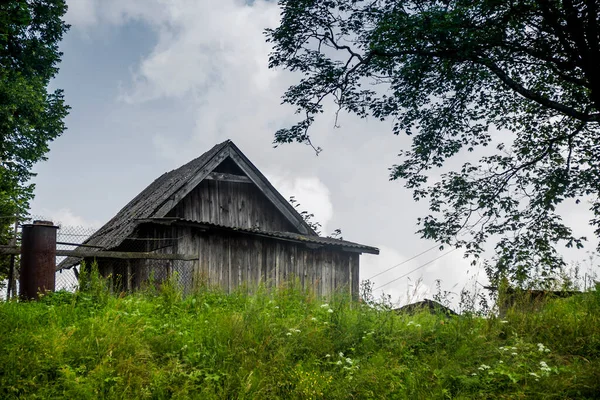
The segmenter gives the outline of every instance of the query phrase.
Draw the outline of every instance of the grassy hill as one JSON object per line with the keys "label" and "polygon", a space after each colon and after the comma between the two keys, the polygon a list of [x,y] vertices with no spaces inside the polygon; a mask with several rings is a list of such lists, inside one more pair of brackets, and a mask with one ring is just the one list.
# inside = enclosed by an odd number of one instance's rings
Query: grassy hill
{"label": "grassy hill", "polygon": [[0,302],[0,399],[96,398],[135,399],[239,398],[244,399],[329,399],[368,398],[391,399],[484,398],[600,398],[600,293],[592,292],[566,299],[551,300],[537,313],[510,312],[504,319],[467,316],[448,318],[426,314],[407,316],[349,301],[347,297],[339,296],[326,303],[295,288],[264,289],[250,296],[242,292],[230,295],[208,290],[184,298],[171,286],[164,286],[160,291],[112,297],[99,281],[93,279],[86,290],[75,294],[55,292],[36,303]]}

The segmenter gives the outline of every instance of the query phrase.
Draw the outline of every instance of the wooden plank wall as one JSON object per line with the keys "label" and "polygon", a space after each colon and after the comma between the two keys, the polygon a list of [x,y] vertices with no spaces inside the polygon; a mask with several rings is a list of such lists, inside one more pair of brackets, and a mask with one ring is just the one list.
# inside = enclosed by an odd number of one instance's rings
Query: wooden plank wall
{"label": "wooden plank wall", "polygon": [[203,181],[180,202],[168,215],[200,222],[208,222],[220,225],[244,228],[258,228],[269,231],[284,231],[297,232],[291,224],[270,202],[255,185],[247,183],[240,183],[210,180]]}
{"label": "wooden plank wall", "polygon": [[292,279],[298,279],[305,288],[309,288],[320,296],[327,296],[335,290],[348,290],[356,299],[358,295],[359,283],[358,270],[359,254],[339,251],[331,248],[311,249],[300,243],[278,241],[273,239],[228,232],[203,232],[190,227],[179,227],[178,235],[180,239],[176,251],[180,253],[198,255],[198,261],[193,264],[193,279],[186,285],[193,285],[187,291],[204,284],[218,286],[230,293],[245,284],[250,288],[262,283],[270,285],[279,285]]}

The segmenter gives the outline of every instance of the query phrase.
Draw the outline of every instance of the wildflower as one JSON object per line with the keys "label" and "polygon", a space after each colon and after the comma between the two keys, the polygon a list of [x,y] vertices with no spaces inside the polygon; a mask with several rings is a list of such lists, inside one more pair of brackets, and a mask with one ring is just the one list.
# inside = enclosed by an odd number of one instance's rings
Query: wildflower
{"label": "wildflower", "polygon": [[340,358],[344,358],[344,353],[343,352],[339,352],[339,356]]}
{"label": "wildflower", "polygon": [[330,354],[326,354],[325,356],[326,358],[330,358],[332,356]]}
{"label": "wildflower", "polygon": [[336,365],[342,365],[342,361],[338,360],[336,363]]}
{"label": "wildflower", "polygon": [[550,352],[550,349],[549,349],[541,343],[539,343],[537,344],[538,348],[538,351],[541,352]]}
{"label": "wildflower", "polygon": [[349,364],[353,364],[353,362],[350,358],[346,358],[346,362]]}
{"label": "wildflower", "polygon": [[482,370],[486,370],[491,368],[491,367],[487,365],[483,364],[477,369],[484,371]]}
{"label": "wildflower", "polygon": [[474,376],[477,376],[477,373],[474,372],[470,375]]}
{"label": "wildflower", "polygon": [[516,356],[519,354],[515,352],[512,352],[511,355]]}
{"label": "wildflower", "polygon": [[319,307],[323,308],[327,308],[330,306],[326,303],[324,304],[323,304]]}
{"label": "wildflower", "polygon": [[278,309],[279,309],[279,306],[276,306],[273,308]]}
{"label": "wildflower", "polygon": [[537,378],[539,378],[539,375],[535,374],[537,373],[531,372],[528,374]]}
{"label": "wildflower", "polygon": [[317,321],[317,318],[313,317],[310,319],[313,321]]}
{"label": "wildflower", "polygon": [[540,363],[540,370],[544,372],[551,372],[551,368],[548,366],[546,362],[542,361]]}
{"label": "wildflower", "polygon": [[291,336],[293,334],[291,332],[287,332],[286,334],[287,336]]}
{"label": "wildflower", "polygon": [[501,360],[500,359],[499,364],[502,364],[504,362]]}
{"label": "wildflower", "polygon": [[518,349],[515,347],[511,347],[511,350],[515,351]]}
{"label": "wildflower", "polygon": [[509,322],[506,320],[503,320],[499,321],[503,324],[505,324]]}
{"label": "wildflower", "polygon": [[328,308],[328,313],[333,313],[334,311],[330,308],[329,310]]}

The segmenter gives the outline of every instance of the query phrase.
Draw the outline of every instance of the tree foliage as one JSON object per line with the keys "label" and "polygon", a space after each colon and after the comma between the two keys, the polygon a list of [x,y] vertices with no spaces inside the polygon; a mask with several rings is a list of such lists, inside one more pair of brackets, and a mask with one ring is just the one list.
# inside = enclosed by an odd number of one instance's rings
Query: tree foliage
{"label": "tree foliage", "polygon": [[[0,203],[0,233],[5,240],[13,221],[12,216],[26,214],[33,195],[34,185],[29,182],[34,175],[31,170],[35,163],[45,159],[49,142],[60,136],[65,129],[64,119],[70,109],[64,102],[62,90],[58,89],[50,92],[47,87],[58,71],[57,65],[62,54],[57,45],[68,28],[62,18],[68,8],[63,0],[8,0],[0,2]],[[0,267],[0,277],[3,272]]]}
{"label": "tree foliage", "polygon": [[[463,247],[475,258],[482,254],[485,242],[496,241],[497,261],[489,271],[493,278],[503,274],[522,282],[534,269],[544,274],[563,264],[559,251],[561,245],[581,247],[585,238],[575,236],[562,219],[557,206],[566,200],[588,203],[593,215],[591,222],[600,236],[600,3],[595,0],[471,0],[467,1],[391,0],[281,0],[282,16],[281,25],[265,34],[274,47],[269,66],[299,72],[304,77],[284,94],[283,101],[296,106],[303,118],[297,125],[276,132],[275,143],[302,142],[312,144],[308,130],[328,99],[333,99],[340,111],[393,122],[393,133],[411,135],[412,147],[400,151],[400,161],[391,168],[391,179],[402,179],[418,200],[427,199],[431,213],[418,220],[422,237]],[[469,152],[488,146],[477,163],[464,162],[461,168],[447,172],[441,170],[450,158],[459,159]]]}

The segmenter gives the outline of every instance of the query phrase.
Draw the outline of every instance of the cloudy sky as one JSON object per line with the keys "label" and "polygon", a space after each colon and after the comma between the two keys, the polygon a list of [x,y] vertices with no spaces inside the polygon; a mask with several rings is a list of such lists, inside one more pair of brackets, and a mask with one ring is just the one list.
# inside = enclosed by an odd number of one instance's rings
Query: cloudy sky
{"label": "cloudy sky", "polygon": [[[401,183],[388,181],[388,168],[396,162],[397,151],[410,145],[408,138],[391,134],[391,124],[342,115],[338,127],[334,128],[333,106],[317,123],[312,132],[314,142],[325,150],[317,157],[309,147],[296,144],[274,149],[272,143],[275,130],[296,121],[292,108],[280,105],[280,96],[298,77],[288,72],[268,70],[267,59],[270,49],[262,33],[264,28],[277,26],[280,11],[274,2],[225,0],[70,0],[66,20],[73,26],[60,45],[64,55],[55,86],[64,89],[71,113],[67,120],[68,131],[51,145],[49,160],[36,166],[36,196],[31,212],[68,225],[100,226],[158,176],[187,162],[223,140],[232,139],[286,198],[294,195],[306,210],[314,213],[327,234],[340,227],[345,239],[380,247],[380,256],[362,255],[361,278],[366,279],[432,247],[433,243],[421,240],[415,234],[417,217],[427,212],[425,204],[413,203],[411,194]],[[430,297],[439,278],[445,290],[459,291],[474,275],[484,284],[484,272],[470,266],[459,251],[455,251],[384,287],[394,300],[405,304],[408,292]],[[436,249],[374,278],[375,288],[391,281],[443,254]],[[584,234],[590,231],[577,211],[570,217],[584,222],[579,225]]]}

